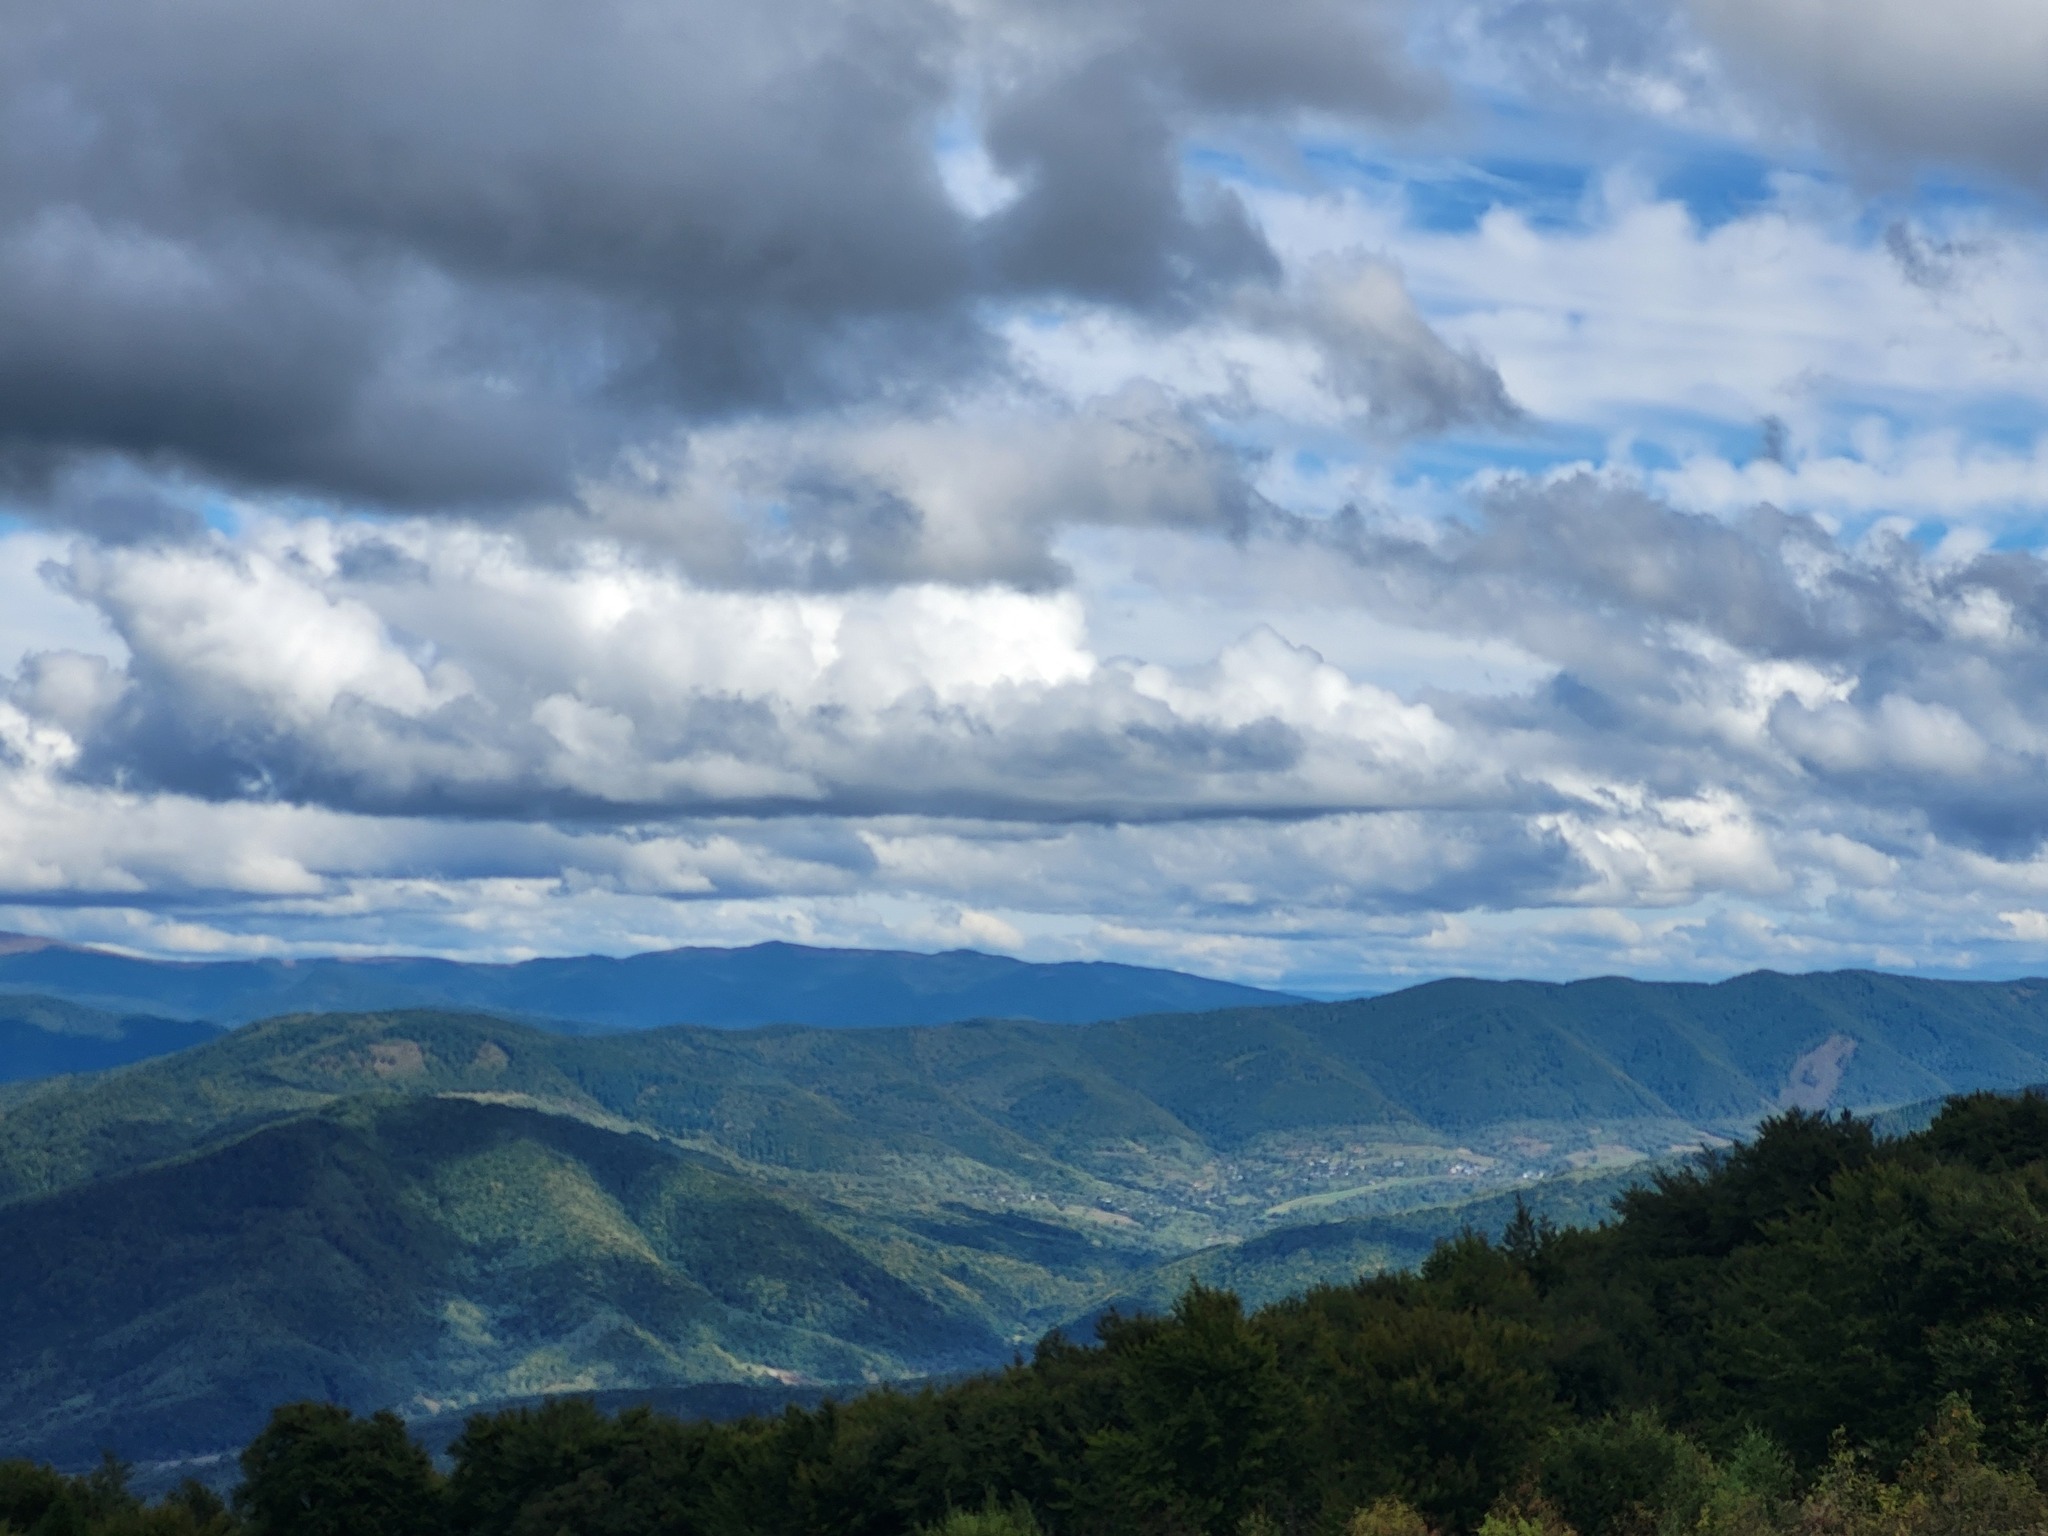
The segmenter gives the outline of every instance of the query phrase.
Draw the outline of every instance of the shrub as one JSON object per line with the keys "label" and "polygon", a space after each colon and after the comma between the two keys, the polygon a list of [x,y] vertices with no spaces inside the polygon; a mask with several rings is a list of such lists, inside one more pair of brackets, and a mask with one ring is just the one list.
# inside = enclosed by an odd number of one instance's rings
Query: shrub
{"label": "shrub", "polygon": [[921,1528],[919,1536],[1041,1536],[1041,1528],[1030,1506],[1019,1499],[1007,1505],[998,1504],[992,1495],[980,1510],[952,1510],[943,1520]]}
{"label": "shrub", "polygon": [[1414,1508],[1402,1500],[1390,1497],[1380,1499],[1354,1513],[1346,1526],[1346,1536],[1434,1536],[1430,1526]]}

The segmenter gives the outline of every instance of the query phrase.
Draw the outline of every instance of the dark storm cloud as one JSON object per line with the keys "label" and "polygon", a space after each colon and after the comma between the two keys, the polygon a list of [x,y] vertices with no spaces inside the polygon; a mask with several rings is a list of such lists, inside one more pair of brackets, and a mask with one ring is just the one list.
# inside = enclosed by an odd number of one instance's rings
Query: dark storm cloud
{"label": "dark storm cloud", "polygon": [[1396,28],[1402,18],[1396,9],[1348,0],[1304,0],[1292,5],[1250,7],[1233,0],[1145,0],[1137,9],[1145,35],[1153,40],[1180,83],[1200,104],[1222,110],[1261,112],[1300,107],[1335,113],[1414,117],[1435,106],[1440,94],[1437,84],[1404,64]]}
{"label": "dark storm cloud", "polygon": [[[1009,283],[1138,305],[1191,296],[1205,284],[1237,277],[1276,277],[1275,260],[1235,197],[1219,192],[1190,205],[1174,146],[1187,110],[1280,117],[1307,110],[1400,119],[1418,116],[1436,102],[1433,84],[1406,67],[1386,8],[1344,0],[1299,0],[1296,4],[1253,8],[1223,0],[1143,0],[1133,5],[1100,7],[1089,20],[1107,29],[1108,46],[1077,65],[1030,73],[992,102],[987,143],[994,162],[1026,188],[1018,202],[995,219],[988,238],[998,270]],[[1052,20],[1077,21],[1057,2],[1044,8]]]}
{"label": "dark storm cloud", "polygon": [[1854,25],[1843,25],[1849,13],[1825,0],[1689,0],[1689,10],[1708,41],[1720,48],[1740,76],[1819,125],[1855,162],[1953,163],[1987,168],[2040,189],[2048,180],[2048,102],[2039,85],[2048,68],[2048,19],[2034,0],[1961,0],[1939,7],[1894,2],[1858,8]]}
{"label": "dark storm cloud", "polygon": [[106,450],[147,463],[195,467],[243,481],[399,504],[488,500],[562,488],[574,447],[599,427],[590,407],[554,381],[528,376],[520,393],[497,388],[476,366],[527,344],[551,346],[550,318],[509,302],[493,315],[476,354],[465,358],[459,329],[485,325],[468,298],[452,313],[391,273],[368,271],[267,238],[166,235],[73,210],[32,214],[0,244],[0,437],[17,483],[38,481],[74,525],[97,526],[64,492],[65,469]]}
{"label": "dark storm cloud", "polygon": [[[1262,8],[1259,26],[1224,5],[955,7],[923,0],[765,0],[742,6],[626,0],[372,0],[353,6],[22,0],[0,25],[0,430],[18,464],[106,452],[187,466],[231,481],[404,506],[513,502],[556,494],[634,439],[682,420],[933,388],[993,361],[976,306],[1010,294],[1076,294],[1148,310],[1273,266],[1267,247],[1235,201],[1183,186],[1182,136],[1202,112],[1285,114],[1303,108],[1409,116],[1423,103],[1374,7],[1305,0]],[[978,221],[948,199],[933,147],[970,97],[983,102],[993,156],[1022,186],[1009,208]]]}
{"label": "dark storm cloud", "polygon": [[1205,210],[1187,207],[1172,150],[1174,131],[1154,98],[1157,88],[1133,70],[1129,59],[1106,59],[1003,103],[991,120],[987,143],[996,165],[1025,183],[1024,196],[994,219],[991,248],[1007,282],[1023,289],[1064,290],[1080,297],[1137,305],[1182,295],[1199,282],[1278,274],[1274,258],[1234,197],[1219,193]]}

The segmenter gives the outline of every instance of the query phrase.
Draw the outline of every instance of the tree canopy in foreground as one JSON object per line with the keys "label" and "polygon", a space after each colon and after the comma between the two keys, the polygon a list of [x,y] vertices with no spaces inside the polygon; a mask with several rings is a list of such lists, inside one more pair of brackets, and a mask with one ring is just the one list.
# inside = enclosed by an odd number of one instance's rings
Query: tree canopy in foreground
{"label": "tree canopy in foreground", "polygon": [[1981,1095],[1954,1100],[1924,1133],[1882,1141],[1861,1121],[1791,1112],[1767,1122],[1752,1142],[1627,1194],[1606,1226],[1558,1231],[1525,1217],[1497,1243],[1471,1233],[1440,1245],[1421,1270],[1317,1289],[1249,1315],[1230,1293],[1191,1287],[1167,1316],[1108,1317],[1089,1345],[1054,1335],[1006,1370],[915,1394],[881,1389],[846,1402],[726,1424],[677,1421],[639,1409],[608,1417],[580,1400],[474,1417],[438,1468],[396,1418],[307,1403],[283,1406],[241,1457],[242,1483],[228,1505],[193,1484],[150,1506],[127,1495],[118,1465],[75,1479],[23,1462],[0,1464],[0,1529],[42,1536],[63,1532],[313,1536],[898,1536],[1108,1536],[1112,1533],[1554,1536],[1785,1533],[1896,1536],[2048,1531],[2048,1099]]}

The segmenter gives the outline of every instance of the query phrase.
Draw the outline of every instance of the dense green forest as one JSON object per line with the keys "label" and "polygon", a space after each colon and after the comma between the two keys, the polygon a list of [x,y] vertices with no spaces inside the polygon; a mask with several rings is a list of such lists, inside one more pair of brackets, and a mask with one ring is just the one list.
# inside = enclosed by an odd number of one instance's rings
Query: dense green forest
{"label": "dense green forest", "polygon": [[1441,1243],[1419,1270],[1320,1288],[1249,1314],[1229,1292],[1190,1287],[1166,1316],[1110,1316],[1087,1344],[1053,1335],[1005,1370],[918,1393],[880,1389],[849,1401],[724,1424],[679,1421],[636,1409],[610,1417],[577,1400],[474,1417],[438,1466],[396,1417],[307,1403],[282,1407],[241,1457],[242,1483],[227,1503],[193,1483],[150,1506],[128,1497],[118,1465],[72,1479],[21,1461],[0,1466],[0,1525],[21,1532],[248,1532],[250,1536],[602,1536],[641,1533],[1019,1536],[1023,1533],[1344,1533],[1353,1536],[1838,1532],[1845,1536],[2048,1531],[2048,1098],[2031,1094],[1956,1099],[1921,1133],[1884,1141],[1865,1122],[1794,1111],[1768,1121],[1754,1140],[1628,1192],[1604,1227],[1560,1230],[1525,1217],[1496,1242],[1471,1233]]}
{"label": "dense green forest", "polygon": [[0,1445],[69,1465],[107,1446],[142,1462],[219,1453],[254,1436],[273,1402],[305,1397],[439,1415],[559,1392],[788,1384],[843,1388],[982,1370],[1112,1303],[1158,1311],[1196,1279],[1260,1304],[1370,1270],[1412,1266],[1465,1221],[1497,1235],[1518,1192],[1561,1222],[1596,1220],[1619,1182],[1705,1141],[1743,1135],[1790,1093],[1853,1107],[2048,1079],[2048,1010],[2025,984],[1933,984],[1847,975],[1747,978],[1713,987],[1448,983],[1366,1003],[1145,1018],[1088,1026],[981,1023],[921,1029],[723,1031],[681,1028],[577,1040],[478,1014],[419,1012],[270,1019],[160,1059],[79,1078],[0,1087],[0,1283],[15,1324],[0,1331]]}

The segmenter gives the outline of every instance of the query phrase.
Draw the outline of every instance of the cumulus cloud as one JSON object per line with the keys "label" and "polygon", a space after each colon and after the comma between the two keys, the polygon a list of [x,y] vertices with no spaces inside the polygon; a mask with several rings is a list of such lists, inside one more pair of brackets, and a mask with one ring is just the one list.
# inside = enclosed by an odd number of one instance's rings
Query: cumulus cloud
{"label": "cumulus cloud", "polygon": [[2039,184],[2048,161],[2048,106],[2038,86],[2048,67],[2048,15],[2028,0],[1970,0],[1940,8],[1899,0],[1690,0],[1698,25],[1744,72],[1822,122],[1857,154],[1992,167],[2025,182]]}
{"label": "cumulus cloud", "polygon": [[1115,955],[1274,977],[1983,959],[2025,954],[2048,907],[2044,681],[2048,247],[2038,223],[1981,200],[1869,200],[1813,164],[1756,174],[1758,84],[1866,153],[2026,168],[2039,116],[2015,84],[2034,36],[2019,16],[2000,59],[1963,33],[1886,4],[1830,43],[1825,4],[1488,0],[1418,12],[1393,1],[770,0],[743,9],[621,1],[287,7],[27,0],[0,26],[0,494],[41,526],[0,530],[0,922],[159,949],[417,947],[498,954],[763,938],[995,945],[1030,955]]}
{"label": "cumulus cloud", "polygon": [[[393,506],[497,505],[559,498],[629,445],[688,421],[892,394],[915,398],[1000,365],[985,306],[1061,296],[1162,313],[1215,286],[1274,274],[1273,253],[1233,192],[1186,176],[1187,133],[1211,117],[1280,121],[1307,110],[1389,120],[1426,110],[1432,87],[1404,62],[1399,12],[1385,5],[1288,0],[1251,23],[1235,6],[1179,5],[793,0],[747,5],[377,3],[328,12],[253,4],[68,6],[37,0],[10,10],[1,56],[0,415],[11,473],[31,489],[80,455],[122,454],[248,485]],[[942,142],[962,121],[1017,192],[998,212],[960,207],[941,174]]]}
{"label": "cumulus cloud", "polygon": [[1525,701],[1486,709],[1501,724],[1542,731],[1580,757],[1584,773],[1612,775],[1626,764],[1647,786],[1735,789],[1749,803],[1820,824],[1863,815],[1903,814],[1943,839],[2009,856],[2028,852],[2048,836],[2048,798],[2040,794],[2048,740],[2036,724],[2048,702],[2043,640],[2048,634],[2048,565],[2029,553],[1983,551],[1964,559],[1930,555],[1889,528],[1850,545],[1811,520],[1760,507],[1733,522],[1674,510],[1634,490],[1582,476],[1498,492],[1477,522],[1422,537],[1357,524],[1344,535],[1383,602],[1438,621],[1502,633],[1558,667],[1550,685]]}
{"label": "cumulus cloud", "polygon": [[[1503,486],[1462,523],[1427,525],[1359,512],[1329,522],[1269,515],[1246,537],[1244,560],[1305,548],[1342,567],[1350,603],[1388,622],[1498,640],[1533,659],[1537,681],[1505,691],[1433,688],[1405,696],[1345,670],[1265,624],[1187,666],[1102,655],[1075,594],[913,583],[841,592],[723,590],[592,545],[573,563],[541,561],[515,536],[448,524],[279,523],[251,547],[205,544],[78,548],[63,578],[126,642],[125,666],[62,652],[30,657],[12,687],[18,764],[80,788],[301,804],[348,816],[571,819],[624,829],[681,817],[953,817],[972,827],[1260,822],[1277,827],[1347,817],[1414,827],[1415,891],[1496,903],[1536,869],[1551,901],[1652,906],[1730,892],[1779,896],[1819,877],[1840,884],[1938,846],[2002,859],[2027,858],[2046,836],[2048,566],[2024,553],[1931,554],[1884,530],[1850,543],[1809,519],[1760,508],[1732,521],[1677,510],[1632,487],[1583,475]],[[1264,908],[1291,882],[1240,872],[1241,905]],[[1278,831],[1264,855],[1232,854],[1246,870],[1306,857]],[[953,855],[965,882],[947,894],[973,897],[975,858]]]}
{"label": "cumulus cloud", "polygon": [[1444,776],[1443,740],[1428,710],[1351,680],[1269,633],[1255,633],[1192,674],[1094,655],[1071,596],[911,583],[850,595],[720,592],[610,552],[568,567],[539,564],[513,536],[417,525],[402,536],[427,577],[390,580],[388,556],[362,575],[349,545],[396,537],[319,523],[281,530],[267,550],[198,545],[79,548],[62,579],[106,616],[130,653],[124,676],[100,676],[87,658],[36,655],[23,668],[14,697],[41,722],[76,730],[77,774],[87,780],[219,798],[254,795],[386,813],[639,815],[772,808],[1072,819],[1405,802]]}
{"label": "cumulus cloud", "polygon": [[1175,527],[1241,535],[1259,507],[1239,456],[1223,446],[1197,409],[1139,380],[1071,410],[1007,396],[941,415],[839,416],[699,431],[668,449],[647,451],[628,473],[588,485],[575,512],[545,512],[526,523],[529,535],[567,543],[602,536],[673,557],[698,580],[720,585],[827,590],[926,581],[1047,589],[1066,578],[1051,545],[1066,526]]}

